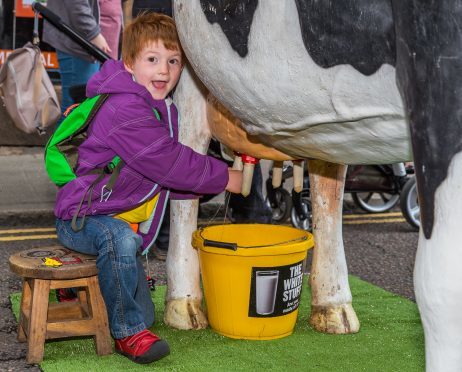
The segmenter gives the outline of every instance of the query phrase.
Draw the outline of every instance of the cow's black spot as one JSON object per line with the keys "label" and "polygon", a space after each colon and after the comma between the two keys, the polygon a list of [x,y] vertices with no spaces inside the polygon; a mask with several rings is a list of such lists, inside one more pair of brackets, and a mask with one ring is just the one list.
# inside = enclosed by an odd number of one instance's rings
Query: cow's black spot
{"label": "cow's black spot", "polygon": [[349,64],[365,75],[371,75],[385,63],[395,65],[395,39],[391,0],[296,0],[304,44],[312,59],[319,65],[326,68],[341,64]]}
{"label": "cow's black spot", "polygon": [[254,13],[257,7],[258,0],[201,0],[201,7],[208,21],[213,24],[215,22],[219,24],[230,43],[232,48],[242,57],[246,56],[248,52],[248,37]]}
{"label": "cow's black spot", "polygon": [[393,4],[397,36],[397,71],[398,85],[404,98],[411,131],[419,198],[421,227],[427,240],[431,237],[434,221],[434,212],[435,192],[447,176],[450,163],[456,154],[462,152],[462,32],[462,0],[429,2],[423,1],[409,1],[396,0]]}

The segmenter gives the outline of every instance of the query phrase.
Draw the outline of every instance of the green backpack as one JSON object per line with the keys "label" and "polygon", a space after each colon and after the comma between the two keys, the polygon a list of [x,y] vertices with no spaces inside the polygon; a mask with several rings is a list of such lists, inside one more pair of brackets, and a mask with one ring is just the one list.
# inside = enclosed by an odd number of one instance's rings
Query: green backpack
{"label": "green backpack", "polygon": [[[87,138],[87,131],[91,122],[108,97],[108,94],[102,94],[92,98],[88,98],[71,111],[71,113],[67,116],[49,139],[45,148],[45,167],[49,177],[53,183],[60,187],[66,184],[76,178],[75,170],[76,171],[78,156],[78,148]],[[124,163],[117,155],[111,162],[104,167],[92,170],[87,174],[97,174],[99,175],[92,183],[83,196],[77,211],[73,217],[72,224],[73,231],[78,231],[82,229],[84,225],[85,215],[79,227],[76,223],[77,217],[86,196],[88,195],[88,209],[90,209],[92,194],[94,186],[103,179],[106,174],[112,174],[104,188],[102,198],[108,198]]]}

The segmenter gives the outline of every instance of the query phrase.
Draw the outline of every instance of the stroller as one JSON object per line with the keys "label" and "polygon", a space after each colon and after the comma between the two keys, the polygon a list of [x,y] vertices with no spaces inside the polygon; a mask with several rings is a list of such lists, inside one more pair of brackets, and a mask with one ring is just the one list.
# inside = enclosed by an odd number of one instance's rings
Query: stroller
{"label": "stroller", "polygon": [[[407,222],[415,229],[419,229],[419,209],[417,200],[413,167],[405,167],[403,162],[394,164],[376,165],[353,165],[348,167],[345,183],[344,193],[350,193],[356,206],[369,213],[382,213],[390,210],[400,203],[400,207]],[[284,223],[289,217],[293,226],[309,231],[312,229],[311,222],[312,212],[310,196],[310,186],[308,170],[304,172],[302,192],[298,193],[293,191],[291,195],[283,186],[284,182],[293,177],[293,170],[291,166],[286,166],[283,170],[281,187],[273,188],[272,183],[272,175],[266,180],[267,194],[267,202],[273,210],[273,223]]]}

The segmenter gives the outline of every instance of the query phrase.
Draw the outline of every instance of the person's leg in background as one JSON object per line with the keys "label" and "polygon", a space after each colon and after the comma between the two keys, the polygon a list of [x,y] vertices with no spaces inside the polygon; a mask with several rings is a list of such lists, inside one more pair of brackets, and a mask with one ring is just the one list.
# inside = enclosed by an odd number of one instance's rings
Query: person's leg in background
{"label": "person's leg in background", "polygon": [[100,26],[102,34],[106,40],[111,50],[110,54],[111,58],[115,60],[119,59],[119,44],[120,34],[122,26],[122,4],[120,0],[98,0],[99,5],[100,9]]}
{"label": "person's leg in background", "polygon": [[0,37],[2,42],[1,48],[4,49],[10,49],[8,48],[14,49],[13,42],[12,37],[13,39],[13,24],[12,20],[14,9],[14,1],[2,1],[3,8],[2,17],[2,26],[1,33]]}
{"label": "person's leg in background", "polygon": [[132,19],[133,0],[122,0],[123,18],[123,26],[125,27],[129,24],[131,23]]}
{"label": "person's leg in background", "polygon": [[61,80],[62,91],[61,108],[63,114],[67,108],[75,102],[70,93],[70,88],[73,86],[82,85],[86,85],[91,76],[99,70],[100,64],[96,62],[90,62],[73,56],[58,50],[57,49],[57,54],[59,65],[59,69]]}
{"label": "person's leg in background", "polygon": [[265,202],[262,189],[263,187],[263,178],[260,164],[259,163],[255,166],[250,193],[246,198],[240,194],[230,194],[229,207],[231,211],[232,219],[235,223],[271,223],[272,217],[272,210]]}
{"label": "person's leg in background", "polygon": [[171,17],[172,15],[172,0],[134,0],[132,8],[132,17],[134,18],[143,12],[156,12],[165,14]]}

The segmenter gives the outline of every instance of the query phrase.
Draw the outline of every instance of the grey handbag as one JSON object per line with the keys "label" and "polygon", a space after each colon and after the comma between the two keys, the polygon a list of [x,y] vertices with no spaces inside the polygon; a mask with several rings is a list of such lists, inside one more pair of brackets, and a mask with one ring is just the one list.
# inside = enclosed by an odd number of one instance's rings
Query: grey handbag
{"label": "grey handbag", "polygon": [[15,50],[8,56],[5,62],[0,69],[0,94],[7,112],[11,117],[17,128],[26,133],[33,133],[38,131],[42,135],[46,128],[55,124],[61,116],[61,110],[55,90],[46,70],[43,64],[41,52],[38,46],[38,15],[37,12],[34,27],[34,43],[28,43],[23,47]]}
{"label": "grey handbag", "polygon": [[61,116],[61,111],[54,87],[43,65],[42,58],[39,47],[28,42],[23,48],[17,49],[10,54],[5,62],[0,69],[0,94],[3,100],[6,110],[17,127],[24,132],[29,133],[39,132],[44,134],[45,128],[55,124]]}

